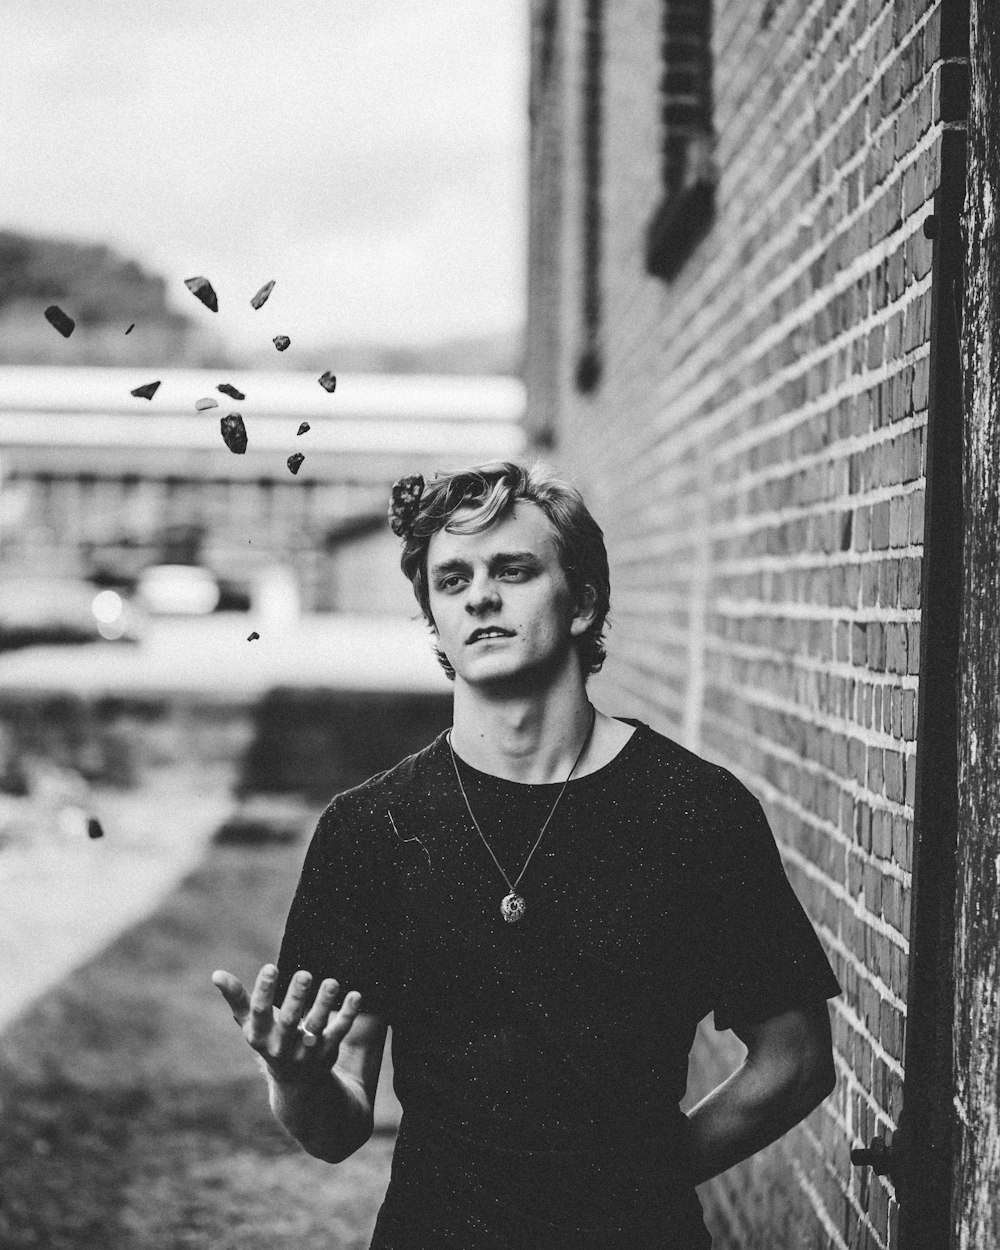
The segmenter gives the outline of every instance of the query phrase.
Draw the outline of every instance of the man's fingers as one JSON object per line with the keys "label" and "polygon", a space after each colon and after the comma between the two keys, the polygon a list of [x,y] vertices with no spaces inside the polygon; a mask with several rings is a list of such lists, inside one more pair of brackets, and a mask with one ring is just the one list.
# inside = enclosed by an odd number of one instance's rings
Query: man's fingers
{"label": "man's fingers", "polygon": [[212,975],[213,982],[225,998],[251,1046],[270,1064],[277,1062],[282,1069],[298,1070],[298,1065],[306,1061],[307,1066],[330,1063],[340,1043],[349,1031],[361,1008],[361,994],[355,990],[347,994],[339,1011],[332,1010],[341,987],[335,979],[327,978],[322,982],[308,1011],[304,1008],[312,981],[309,971],[300,970],[293,976],[280,1009],[273,1004],[279,970],[274,964],[266,964],[260,970],[249,995],[240,980],[224,970],[216,970]]}
{"label": "man's fingers", "polygon": [[277,978],[277,967],[272,964],[265,964],[258,973],[249,1002],[249,1014],[250,1028],[248,1039],[252,1045],[266,1040],[271,1031],[273,1023],[273,1003],[274,991]]}
{"label": "man's fingers", "polygon": [[303,1014],[305,999],[313,978],[307,971],[299,970],[293,977],[280,1009],[275,1016],[275,1031],[272,1050],[272,1054],[278,1054],[297,1033],[299,1022]]}
{"label": "man's fingers", "polygon": [[232,974],[220,969],[213,972],[211,979],[214,985],[219,989],[229,1006],[234,1017],[241,1026],[245,1022],[250,1010],[250,999],[245,988],[240,980]]}
{"label": "man's fingers", "polygon": [[361,996],[359,992],[353,991],[347,994],[339,1012],[331,1016],[329,1023],[323,1033],[323,1041],[327,1047],[332,1048],[331,1043],[339,1044],[349,1031],[361,1008]]}
{"label": "man's fingers", "polygon": [[322,1036],[339,989],[339,983],[334,979],[325,979],[320,986],[312,1006],[302,1021],[305,1030],[302,1034],[302,1042],[305,1047],[312,1048],[320,1041]]}

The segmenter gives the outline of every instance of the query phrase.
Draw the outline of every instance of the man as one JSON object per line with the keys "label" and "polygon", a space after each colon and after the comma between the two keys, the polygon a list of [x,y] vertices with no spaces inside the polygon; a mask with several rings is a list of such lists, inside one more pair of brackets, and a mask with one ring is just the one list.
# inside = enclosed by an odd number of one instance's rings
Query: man
{"label": "man", "polygon": [[[371,1245],[374,1250],[614,1248],[696,1250],[711,1244],[693,1187],[770,1143],[810,1112],[835,1087],[827,998],[841,992],[815,934],[789,886],[759,803],[735,778],[638,722],[597,713],[587,698],[586,678],[601,667],[610,584],[603,535],[574,488],[538,469],[501,463],[434,479],[405,479],[394,488],[393,528],[403,539],[402,565],[432,630],[439,658],[454,681],[454,727],[422,751],[333,800],[320,819],[289,916],[277,964],[263,967],[250,994],[225,971],[213,977],[266,1070],[273,1112],[309,1153],[336,1164],[367,1141],[387,1026],[393,1025],[394,1085],[403,1109],[390,1182]],[[696,1023],[712,1010],[717,1028],[732,1028],[748,1048],[743,1065],[685,1116],[679,1110]]]}

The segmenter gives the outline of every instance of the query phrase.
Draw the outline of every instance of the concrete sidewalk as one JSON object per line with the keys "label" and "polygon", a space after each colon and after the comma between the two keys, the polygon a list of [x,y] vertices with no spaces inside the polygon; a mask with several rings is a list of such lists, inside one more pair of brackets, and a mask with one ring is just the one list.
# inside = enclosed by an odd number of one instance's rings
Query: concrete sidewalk
{"label": "concrete sidewalk", "polygon": [[[0,1032],[48,991],[130,927],[146,918],[202,859],[215,832],[233,813],[302,826],[303,834],[313,824],[322,806],[288,797],[239,803],[233,796],[228,768],[213,774],[175,766],[153,775],[134,791],[57,792],[49,804],[25,801],[20,825],[10,799],[0,806],[0,823],[13,838],[0,851]],[[392,1089],[391,1030],[384,1054],[375,1105],[376,1130],[395,1133],[402,1111]],[[97,816],[105,836],[92,840],[87,833],[87,817]]]}
{"label": "concrete sidewalk", "polygon": [[[102,949],[120,933],[149,914],[200,860],[213,833],[234,806],[228,778],[172,769],[153,776],[135,791],[93,791],[86,797],[65,794],[50,805],[25,800],[21,817],[9,801],[4,815],[12,839],[0,852],[0,1031],[55,984]],[[105,835],[95,840],[87,835],[87,816],[97,816]]]}

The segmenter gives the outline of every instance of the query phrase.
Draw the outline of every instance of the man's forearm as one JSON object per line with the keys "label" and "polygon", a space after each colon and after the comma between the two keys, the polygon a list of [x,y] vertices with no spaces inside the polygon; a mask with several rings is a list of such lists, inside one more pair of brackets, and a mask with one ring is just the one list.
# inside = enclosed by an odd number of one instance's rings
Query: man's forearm
{"label": "man's forearm", "polygon": [[813,1110],[832,1091],[829,1082],[811,1077],[778,1083],[764,1070],[745,1062],[742,1066],[694,1107],[689,1113],[690,1141],[695,1183],[700,1184],[759,1151],[781,1136]]}
{"label": "man's forearm", "polygon": [[344,1078],[335,1071],[318,1081],[300,1082],[281,1082],[265,1067],[268,1082],[270,1106],[275,1116],[308,1153],[329,1163],[340,1163],[367,1142],[373,1132],[373,1112],[362,1089],[349,1078]]}

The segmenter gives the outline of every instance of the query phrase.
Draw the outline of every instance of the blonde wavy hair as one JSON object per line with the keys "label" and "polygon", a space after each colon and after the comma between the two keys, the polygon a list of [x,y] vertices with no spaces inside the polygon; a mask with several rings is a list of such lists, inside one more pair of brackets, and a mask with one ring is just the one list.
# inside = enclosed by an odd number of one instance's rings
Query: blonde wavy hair
{"label": "blonde wavy hair", "polygon": [[[589,628],[574,640],[584,675],[600,672],[606,655],[603,636],[610,607],[610,578],[604,536],[577,489],[540,462],[528,467],[509,461],[498,461],[448,474],[439,473],[425,488],[413,519],[404,538],[400,564],[413,589],[427,624],[434,629],[427,575],[427,553],[432,535],[444,529],[457,534],[478,534],[509,514],[519,500],[538,505],[553,526],[559,562],[576,603],[582,603],[588,587],[594,592],[595,613]],[[443,652],[436,648],[438,659],[450,679],[456,673]],[[454,519],[459,510],[469,510],[469,515]]]}

